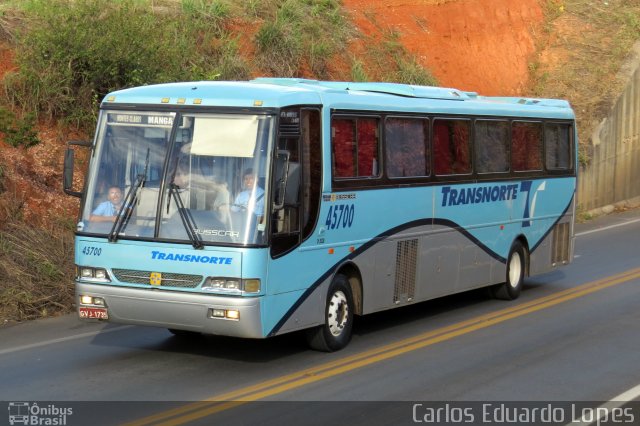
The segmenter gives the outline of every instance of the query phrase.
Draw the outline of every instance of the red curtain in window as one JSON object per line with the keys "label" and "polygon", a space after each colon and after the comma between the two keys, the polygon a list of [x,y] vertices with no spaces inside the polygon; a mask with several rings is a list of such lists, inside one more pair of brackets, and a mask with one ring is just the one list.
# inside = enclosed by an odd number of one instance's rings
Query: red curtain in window
{"label": "red curtain in window", "polygon": [[515,171],[520,171],[527,170],[526,161],[526,154],[527,150],[526,141],[527,143],[526,129],[522,126],[514,124],[512,130],[512,148],[511,157],[512,169]]}
{"label": "red curtain in window", "polygon": [[355,158],[354,154],[355,150],[355,130],[354,121],[349,119],[334,119],[332,123],[334,170],[335,177],[351,177],[355,176]]}
{"label": "red curtain in window", "polygon": [[454,130],[455,161],[454,166],[454,173],[459,174],[471,173],[470,151],[469,134],[469,122],[464,122],[454,122],[453,126]]}
{"label": "red curtain in window", "polygon": [[512,169],[516,171],[542,170],[541,145],[541,126],[537,123],[514,123],[512,129]]}
{"label": "red curtain in window", "polygon": [[542,166],[541,147],[542,139],[541,126],[537,124],[530,126],[527,130],[528,147],[527,164],[527,170],[542,170]]}
{"label": "red curtain in window", "polygon": [[449,127],[447,122],[439,121],[435,121],[433,130],[434,130],[433,138],[435,170],[436,175],[444,175],[452,173],[452,155],[450,145]]}
{"label": "red curtain in window", "polygon": [[378,162],[378,121],[375,119],[358,119],[358,176],[374,176],[378,174],[378,170],[377,166]]}

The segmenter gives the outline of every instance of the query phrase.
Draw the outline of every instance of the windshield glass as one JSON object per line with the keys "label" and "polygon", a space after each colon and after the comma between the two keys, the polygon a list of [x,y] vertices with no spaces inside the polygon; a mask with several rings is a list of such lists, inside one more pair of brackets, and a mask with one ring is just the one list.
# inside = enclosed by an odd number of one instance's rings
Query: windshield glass
{"label": "windshield glass", "polygon": [[[193,222],[193,237],[205,243],[211,242],[251,244],[260,244],[264,242],[267,192],[266,188],[269,152],[272,132],[272,117],[262,116],[219,114],[215,115],[184,115],[177,133],[167,176],[159,237],[167,239],[189,239],[186,223]],[[185,210],[180,210],[182,204]]]}
{"label": "windshield glass", "polygon": [[[265,242],[265,222],[268,194],[265,185],[268,181],[269,159],[268,153],[272,143],[272,117],[241,114],[189,114],[178,116],[173,114],[108,112],[102,115],[99,128],[97,153],[90,178],[86,206],[79,229],[90,233],[105,234],[118,233],[118,238],[137,237],[189,242],[194,245],[223,243],[238,244],[261,244]],[[119,208],[124,219],[121,227],[116,221]],[[175,131],[171,131],[176,119]]]}
{"label": "windshield glass", "polygon": [[[114,226],[118,214],[125,215],[127,219],[120,230],[120,235],[129,235],[153,238],[160,185],[164,171],[164,165],[175,115],[171,113],[157,113],[103,112],[99,122],[95,157],[92,162],[87,191],[87,197],[81,221],[78,226],[79,231],[101,234],[109,234]],[[127,196],[127,208],[122,208]]]}

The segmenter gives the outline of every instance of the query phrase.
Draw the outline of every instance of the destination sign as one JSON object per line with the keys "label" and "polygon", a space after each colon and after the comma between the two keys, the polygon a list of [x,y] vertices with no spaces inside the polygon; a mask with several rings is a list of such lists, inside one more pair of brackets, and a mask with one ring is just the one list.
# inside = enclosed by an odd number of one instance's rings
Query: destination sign
{"label": "destination sign", "polygon": [[108,118],[109,123],[130,124],[133,125],[150,126],[171,127],[173,124],[174,117],[166,115],[153,115],[131,114],[126,114],[110,113]]}

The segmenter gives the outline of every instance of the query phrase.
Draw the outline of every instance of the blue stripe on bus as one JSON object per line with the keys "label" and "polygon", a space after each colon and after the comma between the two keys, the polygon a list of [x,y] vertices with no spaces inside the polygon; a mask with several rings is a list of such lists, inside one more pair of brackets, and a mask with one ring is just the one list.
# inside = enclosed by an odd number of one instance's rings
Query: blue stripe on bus
{"label": "blue stripe on bus", "polygon": [[[431,219],[422,219],[409,222],[390,229],[380,234],[337,262],[332,266],[311,285],[283,316],[274,327],[267,335],[267,337],[275,336],[280,329],[315,290],[328,278],[335,273],[338,267],[362,254],[384,239],[405,230],[416,227],[428,225],[436,225],[445,226],[456,230],[466,237],[490,256],[501,263],[506,264],[506,258],[493,251],[470,233],[465,228],[450,220],[444,219],[435,218]],[[562,213],[547,230],[539,240],[539,241],[530,248],[529,253],[532,254],[547,237],[551,233],[555,226],[566,214],[573,204],[575,193]]]}

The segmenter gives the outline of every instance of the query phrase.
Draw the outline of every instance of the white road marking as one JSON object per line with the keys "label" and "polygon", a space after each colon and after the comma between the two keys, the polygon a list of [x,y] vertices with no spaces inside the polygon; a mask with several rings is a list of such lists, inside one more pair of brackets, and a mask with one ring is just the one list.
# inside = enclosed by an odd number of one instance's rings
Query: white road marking
{"label": "white road marking", "polygon": [[635,223],[640,222],[640,219],[635,219],[629,221],[605,227],[578,233],[575,234],[576,237],[590,234],[615,228]]}
{"label": "white road marking", "polygon": [[3,355],[24,350],[32,349],[38,347],[79,339],[90,337],[100,334],[111,333],[109,332],[119,331],[130,328],[135,326],[122,326],[115,328],[111,328],[107,330],[101,330],[90,332],[54,339],[43,341],[36,343],[9,348],[0,350],[0,355]]}
{"label": "white road marking", "polygon": [[[627,403],[632,401],[640,397],[640,385],[638,385],[613,398],[609,401],[592,410],[588,411],[589,419],[586,418],[586,414],[583,415],[579,422],[572,422],[566,425],[579,426],[588,426],[594,424],[599,424],[603,417],[611,415],[614,409],[619,409]],[[623,417],[617,416],[620,418],[627,418],[623,416]]]}

